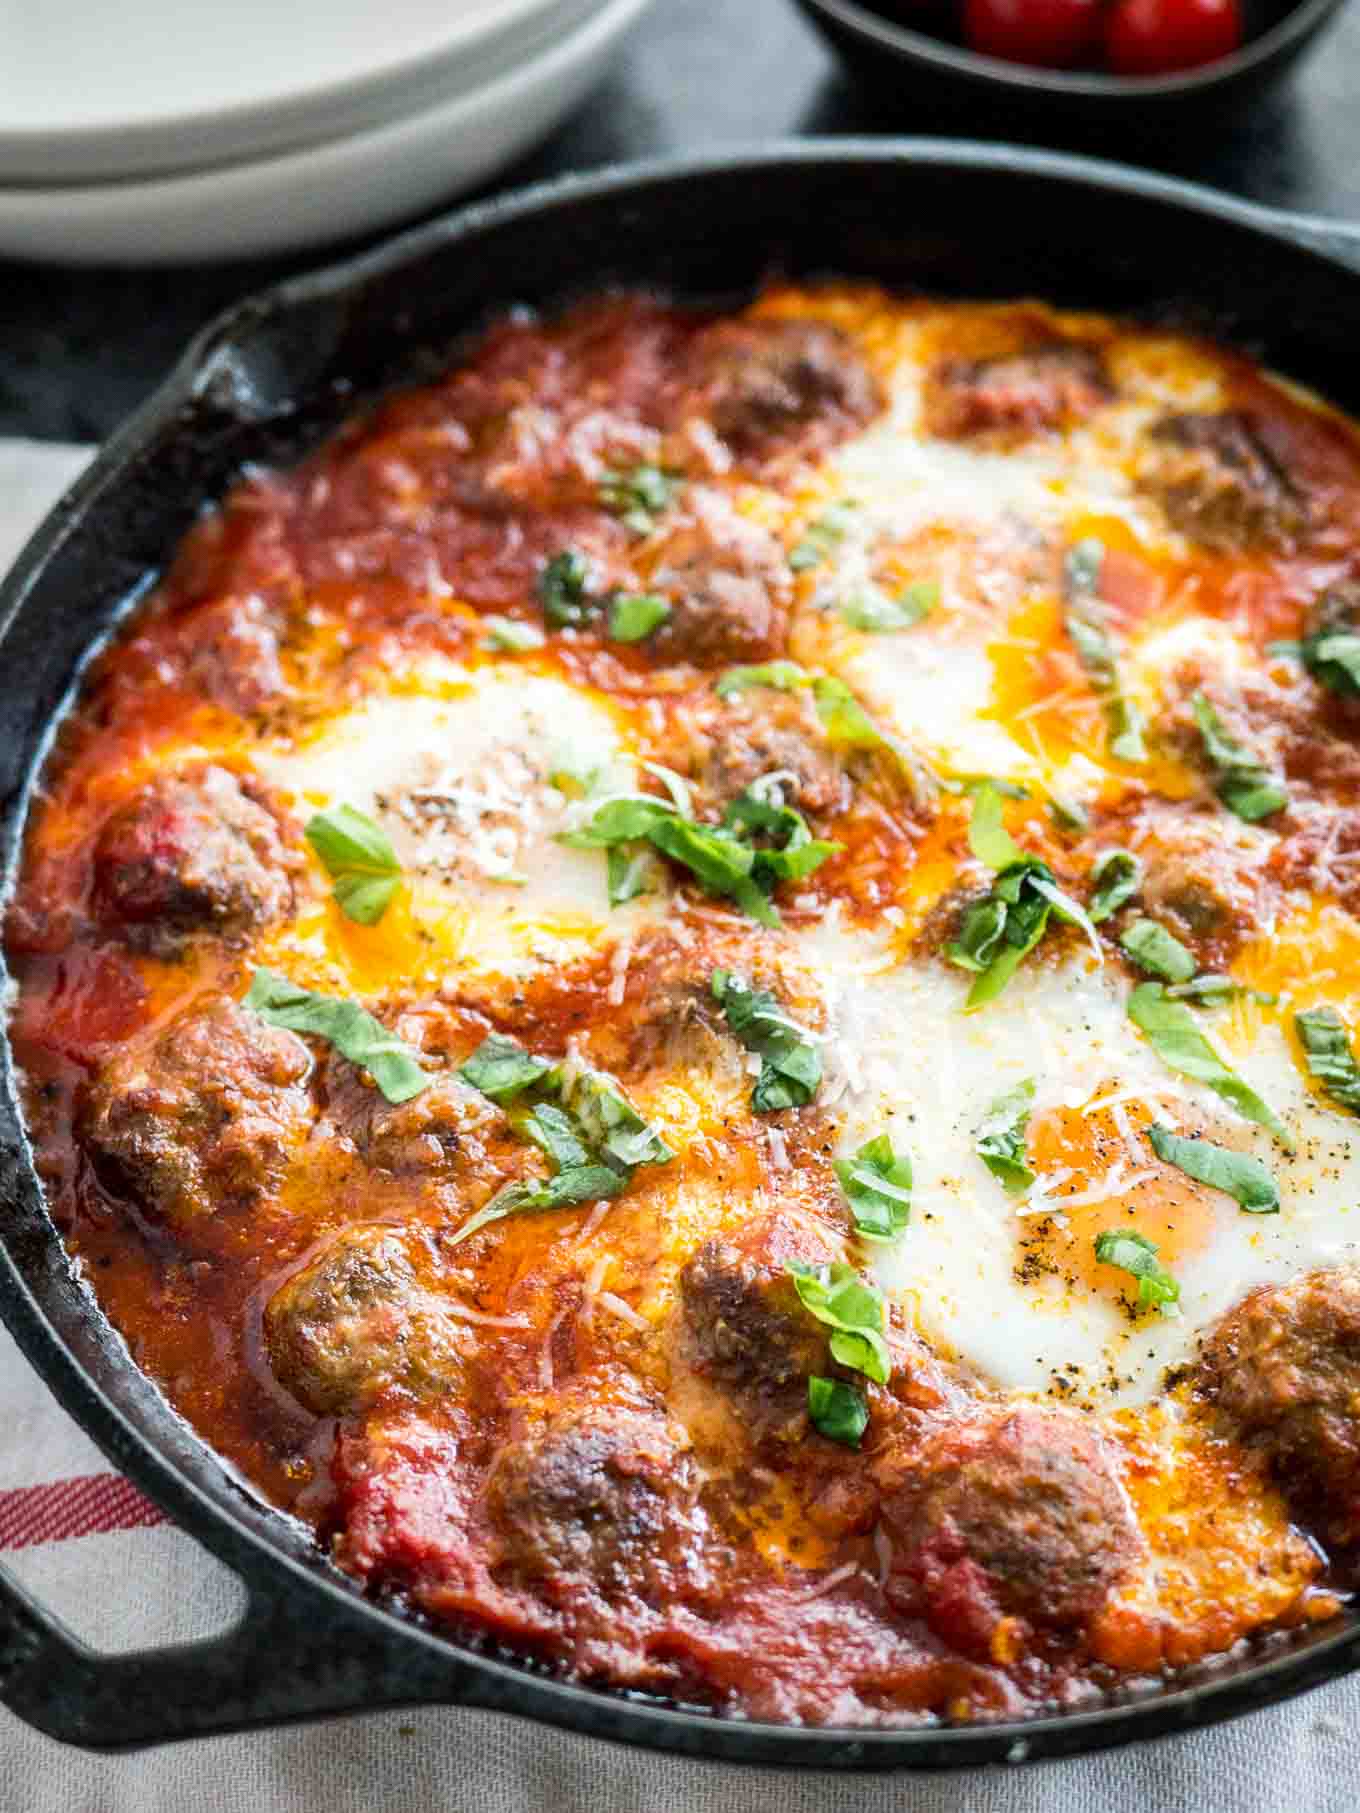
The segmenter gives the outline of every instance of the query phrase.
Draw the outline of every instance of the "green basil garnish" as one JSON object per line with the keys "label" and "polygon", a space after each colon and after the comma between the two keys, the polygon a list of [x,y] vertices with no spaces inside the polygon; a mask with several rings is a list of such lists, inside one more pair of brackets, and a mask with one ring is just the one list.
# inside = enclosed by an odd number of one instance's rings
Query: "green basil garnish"
{"label": "green basil garnish", "polygon": [[[792,808],[774,805],[747,792],[730,804],[720,826],[700,824],[687,817],[676,804],[640,795],[604,802],[587,825],[557,839],[569,847],[610,849],[623,844],[633,853],[642,842],[686,868],[707,892],[730,898],[760,924],[779,925],[780,916],[768,897],[780,880],[806,878],[842,846],[813,838],[805,820]],[[621,863],[611,871],[611,904],[632,896],[623,890],[633,882],[635,872]]]}
{"label": "green basil garnish", "polygon": [[1216,1005],[1241,997],[1248,997],[1262,1005],[1275,1005],[1279,999],[1277,995],[1241,984],[1226,975],[1205,972],[1167,988],[1168,998],[1193,1000],[1203,1005]]}
{"label": "green basil garnish", "polygon": [[460,1067],[459,1074],[463,1080],[501,1106],[506,1106],[530,1087],[555,1076],[556,1067],[551,1060],[531,1054],[512,1038],[501,1034],[490,1034]]}
{"label": "green basil garnish", "polygon": [[1329,1098],[1353,1114],[1360,1114],[1360,1068],[1357,1064],[1344,1023],[1338,1013],[1330,1007],[1321,1007],[1295,1014],[1294,1025],[1304,1051],[1310,1074],[1323,1085],[1324,1091]]}
{"label": "green basil garnish", "polygon": [[794,1260],[787,1267],[804,1308],[833,1331],[829,1340],[830,1353],[837,1363],[885,1385],[891,1375],[891,1359],[884,1335],[886,1316],[883,1296],[877,1288],[866,1283],[852,1267],[839,1262],[818,1267]]}
{"label": "green basil garnish", "polygon": [[1043,936],[1052,913],[1083,931],[1099,951],[1097,934],[1081,906],[1057,886],[1052,870],[1044,862],[1021,851],[1004,827],[1000,795],[994,786],[985,782],[974,790],[969,832],[970,844],[977,858],[1000,872],[990,894],[967,910],[958,936],[946,949],[947,960],[976,974],[964,1008],[969,1013],[996,998],[1005,988],[1023,960]]}
{"label": "green basil garnish", "polygon": [[1114,644],[1097,588],[1105,551],[1103,543],[1093,538],[1075,544],[1068,552],[1065,565],[1065,628],[1079,661],[1103,706],[1109,735],[1109,753],[1117,759],[1134,764],[1147,760],[1140,714],[1123,687]]}
{"label": "green basil garnish", "polygon": [[796,572],[812,569],[828,560],[844,538],[853,521],[853,506],[847,503],[832,504],[819,518],[807,525],[800,540],[789,552],[788,561],[790,568]]}
{"label": "green basil garnish", "polygon": [[1203,693],[1197,691],[1190,701],[1209,763],[1215,772],[1215,791],[1226,806],[1246,822],[1255,823],[1282,809],[1288,802],[1287,792],[1276,776],[1251,750],[1227,734],[1219,716]]}
{"label": "green basil garnish", "polygon": [[1088,915],[1093,922],[1100,923],[1109,917],[1136,894],[1141,884],[1141,863],[1133,853],[1119,848],[1102,853],[1092,869],[1093,892],[1088,908]]}
{"label": "green basil garnish", "polygon": [[313,993],[262,967],[256,971],[243,1004],[270,1025],[327,1040],[347,1060],[368,1070],[386,1100],[396,1105],[413,1098],[428,1086],[430,1079],[417,1063],[417,1053],[354,1001]]}
{"label": "green basil garnish", "polygon": [[1192,952],[1161,925],[1153,920],[1141,918],[1132,922],[1119,937],[1120,947],[1141,970],[1168,982],[1179,984],[1189,981],[1195,973],[1196,961]]}
{"label": "green basil garnish", "polygon": [[714,970],[710,988],[733,1034],[743,1046],[761,1059],[762,1067],[750,1097],[755,1112],[768,1113],[805,1105],[813,1099],[822,1077],[821,1056],[806,1031],[785,1013],[773,993],[755,988],[731,971]]}
{"label": "green basil garnish", "polygon": [[976,1149],[980,1158],[1009,1194],[1019,1196],[1036,1182],[1036,1174],[1026,1161],[1026,1139],[1029,1120],[1035,1097],[1035,1085],[1033,1079],[1027,1079],[993,1102],[979,1131]]}
{"label": "green basil garnish", "polygon": [[889,633],[913,627],[925,620],[938,605],[940,589],[935,582],[915,582],[893,597],[876,588],[868,588],[858,593],[841,605],[839,614],[848,625],[865,633]]}
{"label": "green basil garnish", "polygon": [[514,1214],[545,1211],[610,1198],[620,1193],[630,1180],[627,1175],[607,1166],[588,1164],[560,1170],[550,1178],[539,1183],[518,1182],[505,1185],[461,1226],[455,1235],[444,1242],[449,1247],[456,1246],[489,1224]]}
{"label": "green basil garnish", "polygon": [[849,1448],[858,1449],[868,1421],[868,1406],[861,1392],[847,1383],[812,1374],[808,1380],[808,1410],[810,1419],[819,1433]]}
{"label": "green basil garnish", "polygon": [[1170,1314],[1180,1295],[1180,1288],[1176,1280],[1160,1264],[1155,1243],[1136,1231],[1106,1230],[1095,1237],[1096,1261],[1118,1267],[1138,1280],[1138,1308],[1143,1309],[1155,1307],[1163,1314]]}
{"label": "green basil garnish", "polygon": [[609,638],[616,642],[628,644],[644,640],[666,621],[671,613],[671,604],[660,595],[616,592],[608,599],[607,630]]}
{"label": "green basil garnish", "polygon": [[548,621],[559,627],[582,626],[588,621],[597,605],[591,590],[592,568],[585,556],[575,549],[565,549],[549,559],[538,576],[538,595]]}
{"label": "green basil garnish", "polygon": [[482,618],[487,631],[487,647],[494,652],[524,653],[544,647],[547,640],[542,631],[533,625],[504,616],[492,614]]}
{"label": "green basil garnish", "polygon": [[1360,635],[1351,630],[1333,630],[1310,636],[1301,644],[1300,653],[1305,664],[1314,677],[1333,691],[1345,695],[1360,695]]}
{"label": "green basil garnish", "polygon": [[853,1158],[834,1161],[834,1169],[854,1218],[855,1232],[863,1238],[878,1241],[891,1240],[909,1223],[913,1179],[910,1159],[905,1155],[898,1157],[887,1134],[878,1136],[860,1147]]}
{"label": "green basil garnish", "polygon": [[1169,998],[1162,983],[1146,982],[1135,986],[1128,1001],[1128,1015],[1170,1070],[1206,1084],[1247,1119],[1265,1127],[1290,1151],[1294,1150],[1294,1139],[1263,1099],[1225,1063],[1209,1041],[1191,1010],[1181,1000]]}
{"label": "green basil garnish", "polygon": [[725,699],[749,690],[761,688],[789,693],[812,686],[812,676],[797,663],[787,660],[776,660],[767,663],[733,667],[725,671],[716,684],[717,695]]}
{"label": "green basil garnish", "polygon": [[607,888],[610,907],[621,906],[640,896],[656,892],[659,880],[659,865],[649,845],[638,843],[619,843],[607,849]]}
{"label": "green basil garnish", "polygon": [[1211,1144],[1205,1140],[1180,1136],[1170,1129],[1155,1123],[1147,1128],[1148,1139],[1159,1159],[1175,1166],[1194,1179],[1233,1197],[1244,1210],[1253,1213],[1275,1213],[1280,1207],[1278,1189],[1268,1169],[1255,1157]]}
{"label": "green basil garnish", "polygon": [[368,927],[380,921],[400,886],[401,868],[389,838],[376,822],[354,807],[342,805],[316,812],[306,825],[304,834],[334,882],[334,897],[346,917]]}
{"label": "green basil garnish", "polygon": [[670,506],[684,485],[684,479],[652,463],[641,463],[629,469],[617,469],[606,472],[598,486],[597,494],[600,504],[620,518],[631,531],[640,536],[650,535],[658,519]]}
{"label": "green basil garnish", "polygon": [[789,693],[810,688],[818,715],[832,744],[844,749],[895,747],[878,728],[845,682],[832,675],[813,675],[793,661],[779,660],[768,663],[730,668],[720,677],[715,688],[719,696],[725,699],[758,687]]}

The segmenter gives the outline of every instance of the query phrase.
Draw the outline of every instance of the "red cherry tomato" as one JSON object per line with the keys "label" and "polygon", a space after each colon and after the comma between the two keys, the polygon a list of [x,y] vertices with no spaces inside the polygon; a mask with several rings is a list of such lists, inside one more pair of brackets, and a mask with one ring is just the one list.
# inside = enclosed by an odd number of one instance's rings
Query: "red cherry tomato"
{"label": "red cherry tomato", "polygon": [[1242,42],[1242,20],[1239,0],[1116,0],[1107,17],[1105,43],[1107,64],[1114,73],[1125,75],[1148,75],[1195,68],[1221,58],[1236,50]]}
{"label": "red cherry tomato", "polygon": [[1101,9],[1098,0],[964,0],[962,19],[965,42],[976,52],[1020,63],[1063,68],[1088,60],[1101,42]]}

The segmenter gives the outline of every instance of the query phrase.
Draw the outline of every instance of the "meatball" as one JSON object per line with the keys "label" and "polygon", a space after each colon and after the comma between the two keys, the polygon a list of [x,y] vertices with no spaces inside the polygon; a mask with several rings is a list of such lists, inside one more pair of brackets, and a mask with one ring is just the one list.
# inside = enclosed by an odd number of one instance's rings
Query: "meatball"
{"label": "meatball", "polygon": [[907,1455],[890,1455],[881,1465],[884,1486],[883,1521],[893,1549],[887,1596],[905,1613],[925,1616],[939,1634],[963,1649],[987,1652],[1002,1617],[1019,1617],[1034,1626],[1069,1631],[1088,1623],[1134,1560],[1140,1544],[1135,1518],[1106,1445],[1097,1432],[1068,1410],[1024,1405],[944,1425]]}
{"label": "meatball", "polygon": [[958,439],[1001,430],[1023,435],[1064,428],[1080,420],[1109,400],[1113,393],[1103,359],[1095,348],[1080,344],[1057,343],[1003,358],[980,361],[949,361],[930,377],[926,415],[931,433],[942,438]]}
{"label": "meatball", "polygon": [[682,725],[683,749],[662,755],[697,782],[702,804],[715,815],[762,777],[779,776],[784,802],[811,816],[834,814],[848,808],[852,792],[850,780],[807,694],[762,693],[737,695],[729,700],[708,700]]}
{"label": "meatball", "polygon": [[264,1317],[266,1347],[275,1376],[294,1397],[318,1415],[350,1415],[371,1405],[383,1391],[396,1383],[418,1397],[447,1392],[460,1374],[459,1325],[418,1283],[403,1230],[379,1224],[348,1228],[271,1296]]}
{"label": "meatball", "polygon": [[248,783],[213,763],[156,777],[110,817],[100,833],[94,853],[95,900],[101,916],[125,929],[131,941],[161,957],[174,957],[192,933],[208,931],[232,941],[285,914],[292,905],[291,863],[281,840],[278,822]]}
{"label": "meatball", "polygon": [[1331,1539],[1348,1546],[1360,1540],[1360,1269],[1320,1269],[1285,1284],[1256,1290],[1224,1318],[1205,1343],[1196,1374],[1203,1393],[1223,1411],[1241,1437],[1265,1455],[1289,1497],[1305,1509],[1321,1511]]}
{"label": "meatball", "polygon": [[716,432],[739,457],[761,460],[792,444],[828,446],[871,418],[883,403],[878,384],[847,337],[827,323],[767,319],[720,322],[702,331],[693,343],[691,380],[683,399],[684,414],[706,414]]}
{"label": "meatball", "polygon": [[1291,547],[1307,526],[1309,511],[1282,458],[1272,448],[1271,424],[1243,412],[1229,411],[1213,414],[1179,414],[1161,419],[1149,432],[1150,456],[1142,471],[1142,484],[1156,496],[1173,527],[1210,549],[1227,553]]}
{"label": "meatball", "polygon": [[660,1413],[650,1409],[594,1403],[556,1410],[530,1435],[503,1451],[487,1489],[487,1510],[501,1542],[504,1568],[558,1597],[574,1588],[613,1598],[629,1595],[659,1600],[689,1564],[685,1552],[700,1530],[694,1467]]}
{"label": "meatball", "polygon": [[360,1068],[334,1054],[327,1057],[320,1070],[320,1093],[328,1119],[355,1145],[370,1167],[401,1176],[480,1169],[488,1142],[501,1135],[508,1141],[513,1138],[504,1112],[452,1072],[435,1072],[426,1088],[406,1102],[391,1105]]}
{"label": "meatball", "polygon": [[225,996],[197,1000],[152,1038],[119,1052],[90,1086],[80,1117],[80,1135],[98,1169],[147,1208],[178,1224],[215,1211],[247,1210],[278,1191],[292,1154],[309,1128],[314,1108],[305,1085],[312,1065],[307,1047],[294,1034],[271,1027]]}
{"label": "meatball", "polygon": [[277,635],[259,598],[230,599],[198,609],[186,620],[185,629],[190,640],[187,678],[211,702],[244,716],[254,714],[284,691]]}
{"label": "meatball", "polygon": [[1140,897],[1145,911],[1164,922],[1173,933],[1192,944],[1203,961],[1225,962],[1240,942],[1258,930],[1261,892],[1272,847],[1271,834],[1219,812],[1186,811],[1169,804],[1150,808],[1142,816],[1143,835],[1136,840],[1137,853],[1144,866]]}
{"label": "meatball", "polygon": [[654,588],[666,596],[671,613],[651,642],[660,657],[708,666],[759,661],[782,652],[786,642],[790,577],[780,544],[764,529],[739,515],[720,493],[695,490],[690,497],[691,520],[670,537],[653,579]]}
{"label": "meatball", "polygon": [[694,1371],[734,1401],[757,1439],[796,1440],[806,1433],[806,1381],[810,1375],[831,1371],[826,1331],[802,1305],[787,1267],[791,1259],[819,1265],[838,1257],[828,1243],[818,1242],[801,1228],[772,1215],[742,1230],[739,1239],[712,1238],[699,1247],[680,1274],[681,1352]]}

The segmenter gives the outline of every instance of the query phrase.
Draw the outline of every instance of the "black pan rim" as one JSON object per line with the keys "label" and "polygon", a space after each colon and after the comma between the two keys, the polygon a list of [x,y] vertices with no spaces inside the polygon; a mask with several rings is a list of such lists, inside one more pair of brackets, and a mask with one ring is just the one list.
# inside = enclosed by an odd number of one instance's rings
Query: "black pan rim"
{"label": "black pan rim", "polygon": [[[1268,1654],[1237,1671],[1076,1711],[1012,1722],[953,1727],[838,1728],[760,1724],[660,1705],[538,1674],[439,1637],[362,1596],[339,1576],[310,1568],[224,1507],[115,1406],[45,1314],[5,1245],[0,1244],[0,1315],[56,1396],[113,1461],[184,1527],[246,1580],[255,1599],[273,1589],[327,1604],[340,1627],[379,1626],[393,1643],[464,1674],[446,1697],[422,1691],[410,1695],[511,1712],[557,1726],[693,1756],[805,1768],[938,1768],[1081,1753],[1208,1724],[1304,1690],[1360,1664],[1360,1625],[1348,1623],[1286,1653]],[[1332,222],[1287,216],[1194,185],[1102,161],[971,141],[856,138],[729,147],[709,155],[652,160],[534,186],[411,230],[383,245],[249,297],[204,328],[155,394],[128,420],[39,527],[0,588],[0,642],[41,573],[100,500],[197,399],[228,377],[233,339],[262,321],[344,292],[506,221],[543,218],[579,200],[638,199],[657,186],[790,167],[836,166],[933,167],[1031,174],[1159,203],[1247,228],[1268,244],[1302,246],[1352,276],[1346,245],[1360,246]],[[7,1100],[0,1099],[0,1162],[26,1150],[21,1123]],[[28,802],[0,802],[21,838]],[[30,781],[43,756],[29,751]],[[8,1071],[8,1041],[0,1041],[0,1060]]]}

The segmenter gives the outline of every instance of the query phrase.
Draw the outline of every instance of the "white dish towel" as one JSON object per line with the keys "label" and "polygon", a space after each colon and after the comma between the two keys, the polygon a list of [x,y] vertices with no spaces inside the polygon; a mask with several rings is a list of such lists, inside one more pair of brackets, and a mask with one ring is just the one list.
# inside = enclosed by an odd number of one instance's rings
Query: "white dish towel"
{"label": "white dish towel", "polygon": [[[189,1743],[122,1757],[93,1756],[59,1746],[0,1710],[0,1813],[648,1813],[1168,1813],[1356,1813],[1360,1806],[1360,1674],[1273,1709],[1188,1736],[1070,1761],[947,1776],[848,1777],[741,1770],[616,1748],[490,1714],[429,1708]],[[4,1565],[96,1648],[125,1649],[203,1636],[231,1621],[238,1593],[231,1576],[114,1475],[101,1454],[61,1411],[0,1328],[0,1547]],[[0,571],[6,566],[39,516],[89,455],[85,449],[0,441]]]}

